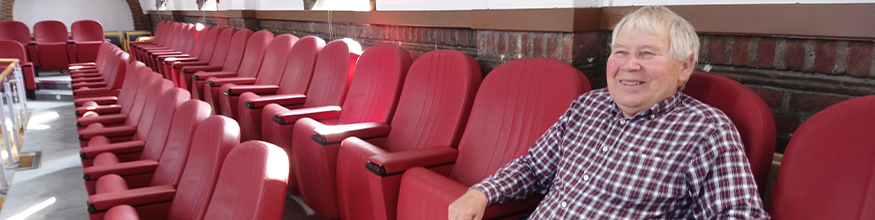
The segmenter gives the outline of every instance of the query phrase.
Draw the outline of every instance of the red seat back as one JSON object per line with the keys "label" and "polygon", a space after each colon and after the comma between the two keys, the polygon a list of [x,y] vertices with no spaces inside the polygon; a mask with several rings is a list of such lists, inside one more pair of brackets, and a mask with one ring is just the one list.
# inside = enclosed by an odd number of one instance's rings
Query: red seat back
{"label": "red seat back", "polygon": [[383,147],[386,151],[393,152],[436,146],[455,146],[461,138],[461,131],[467,120],[469,112],[482,77],[478,63],[474,58],[458,51],[452,50],[439,50],[425,53],[415,61],[410,68],[391,124],[392,129]]}
{"label": "red seat back", "polygon": [[225,219],[244,220],[248,219],[271,220],[279,220],[282,216],[289,170],[288,157],[282,149],[272,144],[261,141],[248,141],[234,148],[229,154],[223,166],[207,210],[204,219],[214,219],[218,220]]}
{"label": "red seat back", "polygon": [[98,22],[93,20],[80,20],[71,24],[72,39],[76,42],[99,41],[104,41],[104,36],[103,29],[102,25]]}
{"label": "red seat back", "polygon": [[[110,67],[109,70],[108,77],[104,77],[108,87],[115,89],[119,89],[123,84],[123,79],[127,72],[126,66],[127,66],[130,55],[118,49],[119,54],[115,56],[116,59],[111,63],[109,63]],[[108,42],[104,44],[109,44]]]}
{"label": "red seat back", "polygon": [[[358,45],[353,45],[341,40],[336,40],[329,43],[320,51],[316,61],[310,85],[307,91],[307,98],[303,106],[304,108],[324,106],[341,106],[354,73],[359,54],[354,53],[352,47],[358,47]],[[358,51],[361,51],[359,46]]]}
{"label": "red seat back", "polygon": [[[209,117],[200,124],[195,131],[188,156],[176,193],[170,207],[168,215],[170,219],[203,219],[205,213],[224,161],[231,150],[240,143],[240,129],[236,121],[227,117],[218,115]],[[246,162],[257,163],[259,161],[252,161],[248,158],[241,158],[242,161],[236,161],[240,163]],[[253,169],[248,172],[255,172]]]}
{"label": "red seat back", "polygon": [[769,212],[774,220],[791,219],[795,220],[818,219],[875,219],[875,154],[875,106],[875,96],[866,96],[845,101],[824,109],[807,120],[797,129],[789,143],[783,157],[772,196]]}
{"label": "red seat back", "polygon": [[237,70],[231,70],[238,72],[238,77],[256,77],[260,68],[267,46],[272,40],[274,37],[272,33],[265,30],[261,30],[252,35],[246,45],[241,62]]}
{"label": "red seat back", "polygon": [[173,116],[171,129],[167,138],[164,149],[160,157],[158,166],[154,174],[150,185],[172,185],[176,186],[179,182],[181,176],[193,142],[196,129],[205,119],[211,115],[211,107],[206,103],[202,101],[192,99],[182,104],[176,111]]}
{"label": "red seat back", "polygon": [[197,32],[194,38],[193,44],[190,51],[185,52],[193,57],[195,57],[201,54],[207,42],[211,37],[214,38],[217,36],[218,32],[217,33],[218,28],[213,27],[207,26],[198,32],[195,27],[193,30],[197,31]]}
{"label": "red seat back", "polygon": [[18,42],[25,46],[31,41],[30,32],[29,28],[23,22],[15,21],[0,21],[0,40],[13,40]]}
{"label": "red seat back", "polygon": [[324,39],[314,36],[306,36],[297,41],[291,49],[289,53],[294,55],[288,57],[282,77],[278,85],[279,87],[278,94],[304,94],[308,89],[316,62],[317,57],[319,53],[325,45]]}
{"label": "red seat back", "polygon": [[[24,46],[18,42],[13,40],[0,40],[0,58],[12,58],[19,59],[19,65],[23,65],[28,63],[27,55]],[[3,65],[3,69],[7,66]]]}
{"label": "red seat back", "polygon": [[127,125],[135,125],[138,129],[134,136],[134,140],[143,140],[148,137],[148,131],[154,121],[155,113],[159,107],[160,99],[165,92],[174,88],[172,82],[166,79],[162,79],[151,84],[144,106],[141,111],[137,114],[138,111],[132,111],[127,120]]}
{"label": "red seat back", "polygon": [[145,146],[140,156],[140,160],[159,160],[165,146],[166,141],[171,128],[173,116],[177,109],[185,102],[191,99],[191,94],[186,90],[178,88],[172,88],[164,93],[159,97],[158,106],[154,112],[151,123],[143,123],[138,127],[137,131],[139,135],[145,135]]}
{"label": "red seat back", "polygon": [[401,87],[412,60],[408,52],[399,46],[390,44],[379,44],[371,47],[364,51],[356,65],[354,75],[342,107],[343,110],[337,124],[347,124],[365,122],[377,122],[390,123],[390,118],[397,102]]}
{"label": "red seat back", "polygon": [[66,26],[62,22],[53,20],[47,20],[38,22],[34,26],[34,38],[37,43],[62,43],[68,41],[68,34]]}
{"label": "red seat back", "polygon": [[[223,71],[234,71],[238,70],[241,64],[241,61],[244,55],[244,52],[247,46],[247,43],[253,34],[251,30],[246,29],[242,29],[235,32],[228,44],[229,46],[224,61],[219,64],[223,66]],[[218,49],[217,52],[221,52]],[[212,60],[211,64],[213,64]]]}
{"label": "red seat back", "polygon": [[[256,79],[255,84],[265,84],[276,85],[280,81],[286,66],[286,62],[291,53],[290,51],[292,47],[299,40],[296,36],[289,34],[283,34],[273,38],[267,47]],[[232,106],[236,108],[238,106]]]}
{"label": "red seat back", "polygon": [[723,111],[734,123],[742,139],[751,169],[761,195],[767,187],[768,179],[776,141],[776,133],[774,120],[771,111],[764,101],[754,92],[745,86],[729,78],[715,74],[697,71],[692,74],[684,89],[683,93]]}
{"label": "red seat back", "polygon": [[[205,40],[203,47],[200,51],[200,53],[194,53],[193,55],[197,56],[200,61],[208,62],[212,58],[213,54],[218,46],[217,43],[218,36],[226,30],[225,28],[215,27],[206,33]],[[227,39],[230,39],[231,34],[227,34]],[[226,44],[228,43],[224,42]]]}
{"label": "red seat back", "polygon": [[450,178],[469,186],[480,181],[493,173],[510,161],[525,154],[530,146],[567,110],[573,100],[590,89],[590,84],[584,75],[578,70],[559,60],[539,58],[527,58],[508,62],[496,68],[486,76],[476,95],[465,131],[458,146],[459,156],[449,175]]}

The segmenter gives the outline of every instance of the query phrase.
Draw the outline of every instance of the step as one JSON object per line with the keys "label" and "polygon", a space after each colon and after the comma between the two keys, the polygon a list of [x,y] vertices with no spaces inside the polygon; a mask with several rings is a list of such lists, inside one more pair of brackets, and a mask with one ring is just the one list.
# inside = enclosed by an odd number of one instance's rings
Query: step
{"label": "step", "polygon": [[51,90],[71,90],[72,88],[71,83],[70,81],[66,81],[44,80],[36,80],[36,83],[37,89],[44,90],[46,89]]}
{"label": "step", "polygon": [[43,89],[42,89],[34,91],[35,95],[35,100],[46,101],[73,101],[73,92],[70,90]]}

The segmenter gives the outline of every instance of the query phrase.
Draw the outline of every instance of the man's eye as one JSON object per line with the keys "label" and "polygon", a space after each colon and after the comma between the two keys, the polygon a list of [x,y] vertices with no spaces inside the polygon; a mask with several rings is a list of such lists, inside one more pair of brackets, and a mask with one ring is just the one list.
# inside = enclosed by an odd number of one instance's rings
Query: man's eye
{"label": "man's eye", "polygon": [[648,51],[643,51],[642,54],[645,55],[655,55],[655,53]]}
{"label": "man's eye", "polygon": [[628,53],[625,51],[616,51],[613,53],[620,55],[624,55]]}

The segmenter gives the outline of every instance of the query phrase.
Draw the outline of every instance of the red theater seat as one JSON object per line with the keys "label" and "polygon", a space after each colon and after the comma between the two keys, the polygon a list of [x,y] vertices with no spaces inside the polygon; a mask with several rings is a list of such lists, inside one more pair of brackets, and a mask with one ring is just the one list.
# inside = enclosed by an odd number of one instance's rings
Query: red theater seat
{"label": "red theater seat", "polygon": [[210,69],[201,69],[192,76],[193,82],[192,88],[198,88],[193,84],[200,84],[203,90],[198,93],[193,93],[193,97],[199,99],[203,100],[211,104],[215,113],[220,114],[217,103],[219,98],[220,88],[223,83],[222,78],[240,77],[253,78],[257,76],[268,44],[272,41],[274,37],[272,33],[265,30],[257,32],[250,37],[243,52],[243,56],[237,69],[229,71]]}
{"label": "red theater seat", "polygon": [[147,96],[136,101],[142,100],[142,104],[135,103],[127,117],[123,126],[116,126],[110,127],[101,123],[93,123],[78,131],[81,147],[100,145],[123,141],[127,141],[132,139],[139,140],[136,130],[137,126],[143,123],[152,123],[152,119],[160,97],[164,92],[173,88],[172,83],[168,80],[163,80],[153,72],[152,80],[148,85],[149,88],[143,96]]}
{"label": "red theater seat", "polygon": [[183,217],[180,219],[195,219],[206,210],[206,202],[192,206],[186,206],[173,208],[170,203],[177,200],[181,202],[209,200],[209,194],[214,188],[224,161],[233,147],[239,144],[239,128],[235,120],[222,116],[211,116],[198,125],[193,135],[188,151],[178,151],[174,158],[162,157],[158,163],[153,177],[149,186],[140,188],[130,188],[121,176],[113,174],[106,175],[97,180],[96,187],[97,194],[89,195],[89,218],[94,219],[103,219],[108,209],[120,205],[129,205],[135,208],[144,219],[166,219],[171,216],[193,216],[194,218]]}
{"label": "red theater seat", "polygon": [[34,26],[34,36],[39,57],[40,69],[43,70],[66,70],[70,62],[68,57],[75,56],[75,53],[71,53],[73,48],[73,41],[68,40],[67,28],[62,22],[51,20],[37,22]]}
{"label": "red theater seat", "polygon": [[[203,47],[200,51],[200,53],[187,55],[176,55],[163,57],[159,57],[161,62],[159,62],[160,70],[167,77],[171,79],[177,87],[184,88],[187,86],[179,81],[179,76],[174,74],[171,67],[175,62],[201,62],[208,63],[213,56],[216,48],[220,46],[219,43],[223,44],[227,44],[227,42],[230,38],[234,30],[230,28],[229,29],[216,27],[211,29],[205,33],[204,37],[206,38],[204,42]],[[220,34],[225,34],[224,41],[220,42],[218,40]]]}
{"label": "red theater seat", "polygon": [[[207,80],[208,86],[212,88],[219,87],[219,93],[215,93],[219,97],[209,97],[213,94],[205,94],[205,99],[218,113],[232,118],[236,118],[237,109],[236,106],[240,93],[230,93],[237,90],[247,91],[251,88],[256,87],[260,88],[271,87],[276,87],[283,75],[291,48],[299,39],[292,34],[284,34],[275,37],[267,47],[264,56],[257,73],[251,77],[230,77],[217,79]],[[236,108],[229,108],[233,106]]]}
{"label": "red theater seat", "polygon": [[[189,90],[192,94],[193,98],[198,99],[202,99],[204,89],[204,85],[206,78],[195,78],[194,74],[200,72],[205,72],[227,73],[230,75],[240,69],[247,45],[254,33],[246,28],[235,32],[228,44],[227,52],[224,61],[221,61],[219,65],[212,65],[213,63],[212,58],[210,65],[205,66],[201,65],[185,65],[184,67],[180,67],[180,76],[189,82]],[[265,45],[269,42],[267,37],[273,37],[266,34],[261,34],[258,41]],[[247,67],[256,66],[258,65],[248,64]],[[179,66],[179,64],[175,64],[174,66]]]}
{"label": "red theater seat", "polygon": [[[337,201],[340,212],[340,219],[376,219],[386,219],[387,211],[391,211],[394,217],[394,209],[397,205],[397,193],[401,178],[400,171],[382,175],[375,175],[363,166],[369,158],[380,157],[399,161],[406,157],[414,157],[424,160],[448,149],[453,149],[458,143],[482,76],[479,66],[474,58],[456,50],[439,50],[426,53],[419,57],[411,66],[406,77],[403,89],[391,123],[391,130],[382,144],[372,144],[367,141],[373,137],[359,136],[347,138],[341,143],[336,162]],[[312,192],[318,194],[332,194],[321,191],[334,189],[324,187]],[[391,168],[397,168],[406,164],[382,164]],[[455,156],[455,149],[447,152]]]}
{"label": "red theater seat", "polygon": [[875,96],[866,96],[838,103],[819,112],[807,120],[796,130],[785,151],[776,180],[769,210],[772,219],[780,220],[839,219],[852,219],[856,220],[875,219],[875,167],[875,125]]}
{"label": "red theater seat", "polygon": [[[190,91],[194,91],[188,86],[192,84],[191,78],[194,72],[187,73],[183,73],[182,69],[188,66],[222,66],[229,63],[235,63],[235,60],[226,60],[229,54],[230,44],[239,45],[241,52],[242,49],[252,32],[247,29],[241,33],[238,34],[237,30],[232,28],[227,28],[220,33],[216,40],[216,45],[212,54],[208,60],[202,60],[200,56],[198,60],[186,58],[169,58],[168,65],[170,68],[171,77],[176,78],[176,82],[180,88],[184,88]],[[239,59],[242,58],[242,51],[240,56],[236,57],[236,65],[239,65]],[[232,39],[236,40],[238,41],[232,41]]]}
{"label": "red theater seat", "polygon": [[[36,88],[33,64],[27,59],[27,54],[25,49],[23,45],[16,41],[10,40],[0,40],[0,57],[5,58],[13,58],[19,60],[19,65],[22,71],[22,76],[24,80],[25,89],[30,91],[31,90],[35,90]],[[8,63],[0,63],[1,68],[5,68]]]}
{"label": "red theater seat", "polygon": [[[566,63],[558,60],[538,58],[528,58],[508,62],[498,67],[486,76],[478,91],[457,151],[450,147],[434,147],[433,151],[443,148],[443,152],[427,159],[417,159],[413,157],[372,157],[369,162],[381,168],[378,173],[395,174],[407,167],[418,166],[404,172],[401,180],[397,212],[397,219],[448,219],[447,212],[449,204],[465,193],[469,187],[487,177],[509,162],[527,153],[528,149],[568,108],[572,101],[582,94],[590,90],[589,82],[581,72]],[[487,207],[484,219],[494,219],[534,210],[542,197],[535,197],[524,200],[505,204],[498,204]],[[401,165],[392,169],[391,164]]]}
{"label": "red theater seat", "polygon": [[101,44],[106,43],[104,38],[103,27],[99,22],[92,20],[80,20],[71,24],[72,39],[74,42],[76,54],[74,60],[71,56],[71,62],[94,62],[97,56],[98,50]]}
{"label": "red theater seat", "polygon": [[[290,151],[294,170],[303,201],[318,214],[327,219],[339,219],[336,197],[336,160],[340,141],[347,137],[356,136],[383,138],[388,134],[389,126],[406,74],[411,63],[411,58],[408,52],[396,45],[388,44],[380,44],[368,48],[358,60],[353,78],[342,107],[316,114],[298,114],[292,133],[292,143],[283,147]],[[332,121],[316,121],[337,118]]]}
{"label": "red theater seat", "polygon": [[[244,142],[230,151],[226,158],[212,192],[205,190],[209,185],[208,181],[199,180],[195,183],[181,183],[168,211],[170,219],[202,219],[221,220],[225,219],[244,220],[256,219],[261,220],[277,220],[281,218],[285,195],[288,169],[288,159],[283,150],[271,144],[258,141]],[[120,220],[125,219],[139,219],[136,209],[128,205],[122,205],[111,208],[107,213],[104,219]]]}
{"label": "red theater seat", "polygon": [[22,22],[18,21],[13,21],[0,21],[0,40],[12,40],[18,42],[27,49],[27,55],[29,62],[33,63],[34,67],[39,67],[39,61],[35,42],[31,40],[31,34],[30,30],[27,25]]}
{"label": "red theater seat", "polygon": [[755,92],[743,85],[729,78],[715,74],[697,71],[692,74],[685,87],[683,93],[721,110],[732,120],[739,132],[745,147],[745,153],[750,163],[751,170],[758,187],[760,195],[763,195],[767,186],[776,139],[775,123],[771,111],[764,101]]}
{"label": "red theater seat", "polygon": [[219,28],[207,26],[199,32],[194,38],[191,47],[187,47],[188,50],[182,50],[169,52],[153,53],[152,57],[156,62],[156,72],[158,72],[165,76],[165,78],[172,79],[170,74],[165,71],[167,67],[164,63],[165,59],[175,57],[196,57],[202,54],[209,41],[213,41],[211,47],[215,46],[215,39],[218,35]]}

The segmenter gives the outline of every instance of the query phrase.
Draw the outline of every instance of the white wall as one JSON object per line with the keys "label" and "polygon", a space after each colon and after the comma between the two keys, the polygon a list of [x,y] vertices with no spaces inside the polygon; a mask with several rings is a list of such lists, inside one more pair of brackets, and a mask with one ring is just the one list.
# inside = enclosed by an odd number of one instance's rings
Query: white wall
{"label": "white wall", "polygon": [[825,4],[848,3],[875,3],[875,0],[600,0],[603,1],[602,6],[620,6],[643,5],[706,5],[738,4],[814,4]]}
{"label": "white wall", "polygon": [[875,3],[875,0],[376,0],[377,10],[388,11],[446,10],[494,9],[544,8],[573,8],[615,6],[648,5],[701,5],[724,4],[815,4],[842,3]]}
{"label": "white wall", "polygon": [[[313,10],[326,10],[349,11],[370,11],[370,4],[369,0],[317,0],[312,9]],[[378,4],[381,0],[377,0]]]}
{"label": "white wall", "polygon": [[303,0],[258,0],[258,10],[304,10]]}
{"label": "white wall", "polygon": [[15,2],[13,10],[13,19],[26,23],[31,30],[34,24],[43,20],[59,20],[67,25],[68,31],[72,23],[78,20],[95,20],[101,23],[105,31],[134,30],[133,22],[130,10],[126,2],[121,0],[20,0]]}
{"label": "white wall", "polygon": [[154,0],[139,0],[140,5],[144,12],[145,13],[151,10],[157,10],[156,5],[156,1]]}

